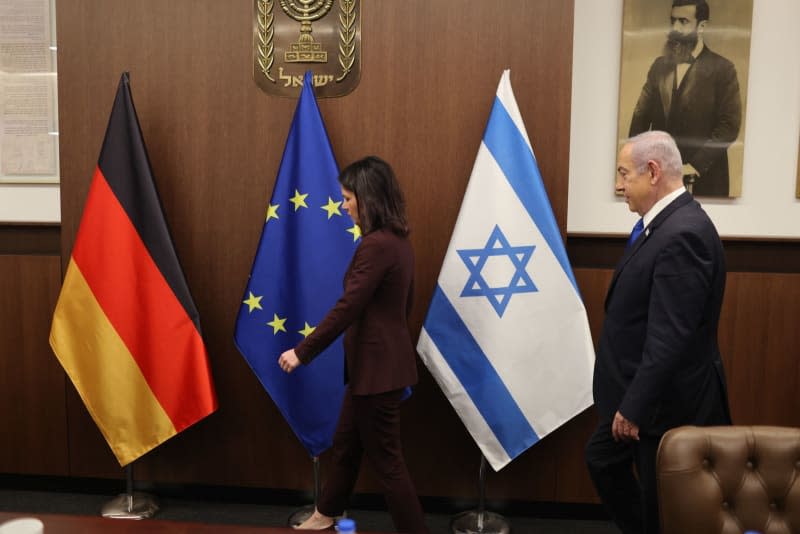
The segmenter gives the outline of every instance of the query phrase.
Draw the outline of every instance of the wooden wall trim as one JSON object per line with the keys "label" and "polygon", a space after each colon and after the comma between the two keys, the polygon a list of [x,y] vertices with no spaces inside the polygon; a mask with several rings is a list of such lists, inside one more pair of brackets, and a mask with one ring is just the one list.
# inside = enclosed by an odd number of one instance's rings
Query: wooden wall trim
{"label": "wooden wall trim", "polygon": [[[800,273],[800,241],[789,241],[769,240],[759,241],[751,240],[723,239],[728,272],[781,273]],[[613,269],[624,251],[626,239],[621,237],[601,236],[597,237],[579,236],[568,236],[566,243],[568,255],[574,268]]]}
{"label": "wooden wall trim", "polygon": [[0,254],[15,255],[48,255],[57,256],[61,255],[60,242],[60,224],[38,224],[0,223]]}

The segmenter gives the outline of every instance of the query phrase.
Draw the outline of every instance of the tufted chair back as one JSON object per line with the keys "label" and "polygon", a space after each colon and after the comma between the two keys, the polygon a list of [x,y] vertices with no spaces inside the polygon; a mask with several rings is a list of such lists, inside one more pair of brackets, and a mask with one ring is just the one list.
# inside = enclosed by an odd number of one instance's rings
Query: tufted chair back
{"label": "tufted chair back", "polygon": [[685,426],[669,430],[661,441],[657,456],[657,473],[661,526],[661,534],[740,534],[749,530],[765,534],[800,534],[800,428],[760,426],[731,426],[703,427]]}

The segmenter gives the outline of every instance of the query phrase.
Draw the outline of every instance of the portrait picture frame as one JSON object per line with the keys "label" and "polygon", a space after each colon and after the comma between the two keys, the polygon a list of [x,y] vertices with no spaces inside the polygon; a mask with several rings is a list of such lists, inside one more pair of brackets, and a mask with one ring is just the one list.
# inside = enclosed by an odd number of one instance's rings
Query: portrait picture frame
{"label": "portrait picture frame", "polygon": [[[800,36],[795,27],[800,17],[800,3],[795,0],[756,0],[754,4],[750,57],[750,75],[747,84],[747,105],[742,195],[736,198],[698,198],[723,238],[740,239],[800,240],[800,200],[794,196],[797,185],[798,132],[800,127]],[[579,237],[627,236],[639,215],[630,211],[623,198],[615,194],[614,185],[618,151],[618,103],[619,99],[623,0],[598,1],[594,0],[575,0],[575,22],[573,36],[573,71],[567,216],[567,236]]]}
{"label": "portrait picture frame", "polygon": [[[655,9],[653,0],[624,0],[618,118],[618,148],[632,135],[651,129],[665,130],[675,137],[684,161],[685,184],[696,197],[737,198],[742,192],[745,120],[747,105],[753,0],[706,0],[709,15],[706,21],[692,19],[698,8],[691,4],[690,0],[655,0],[663,9]],[[680,38],[698,38],[679,48]],[[668,35],[674,39],[667,43]],[[687,57],[681,61],[681,53]]]}

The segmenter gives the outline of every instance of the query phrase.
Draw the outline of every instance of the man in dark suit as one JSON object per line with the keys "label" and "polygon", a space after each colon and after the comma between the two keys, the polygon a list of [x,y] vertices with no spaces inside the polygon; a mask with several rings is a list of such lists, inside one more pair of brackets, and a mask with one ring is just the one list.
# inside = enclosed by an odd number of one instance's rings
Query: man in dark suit
{"label": "man in dark suit", "polygon": [[717,332],[726,274],[722,244],[712,221],[683,186],[680,154],[674,141],[666,132],[650,131],[630,139],[619,154],[615,189],[624,196],[630,210],[641,215],[640,233],[630,241],[613,275],[605,302],[605,318],[598,346],[594,373],[593,394],[600,421],[586,447],[586,461],[592,480],[607,510],[624,533],[658,533],[658,513],[655,472],[655,457],[660,438],[668,429],[686,424],[705,425],[730,423],[725,382],[717,339]]}
{"label": "man in dark suit", "polygon": [[736,140],[741,124],[741,100],[736,70],[730,61],[711,51],[704,42],[703,35],[709,20],[709,8],[705,0],[674,0],[671,13],[671,30],[664,48],[664,54],[655,60],[649,71],[631,119],[630,136],[649,130],[665,130],[675,138],[684,163],[683,172],[685,182],[693,194],[720,197],[729,196],[729,173],[727,151],[730,144]]}

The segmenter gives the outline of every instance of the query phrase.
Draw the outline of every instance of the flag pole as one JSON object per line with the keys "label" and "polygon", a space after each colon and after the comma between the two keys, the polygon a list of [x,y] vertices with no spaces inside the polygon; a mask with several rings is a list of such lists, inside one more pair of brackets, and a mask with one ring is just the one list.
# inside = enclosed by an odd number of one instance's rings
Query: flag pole
{"label": "flag pole", "polygon": [[153,517],[159,508],[155,499],[152,495],[134,492],[133,461],[125,467],[126,477],[126,493],[119,495],[104,506],[101,512],[102,516],[107,518],[122,519],[145,519]]}
{"label": "flag pole", "polygon": [[319,456],[312,456],[314,480],[313,489],[313,505],[306,505],[293,512],[289,517],[287,522],[290,527],[296,527],[302,523],[311,516],[316,509],[320,491],[320,477]]}
{"label": "flag pole", "polygon": [[479,471],[479,481],[478,486],[479,494],[479,498],[477,510],[473,510],[460,513],[451,520],[450,529],[453,534],[509,534],[510,530],[510,526],[503,516],[485,510],[485,494],[486,466],[487,462],[485,457],[482,453]]}

